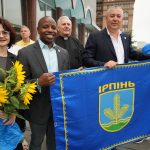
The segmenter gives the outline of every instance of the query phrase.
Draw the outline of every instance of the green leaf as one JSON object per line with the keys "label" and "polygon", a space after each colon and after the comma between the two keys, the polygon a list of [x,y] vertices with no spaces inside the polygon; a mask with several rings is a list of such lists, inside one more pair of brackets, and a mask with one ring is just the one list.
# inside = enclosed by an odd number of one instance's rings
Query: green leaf
{"label": "green leaf", "polygon": [[9,113],[13,114],[16,108],[10,104],[6,104],[8,105],[5,105],[4,110],[5,113]]}
{"label": "green leaf", "polygon": [[4,78],[7,74],[5,70],[1,68],[0,69],[0,73],[1,71],[4,76]]}
{"label": "green leaf", "polygon": [[5,86],[4,83],[0,82],[0,86],[4,87]]}
{"label": "green leaf", "polygon": [[28,109],[30,108],[26,105],[22,103],[19,104],[19,109],[23,110]]}
{"label": "green leaf", "polygon": [[10,99],[10,100],[12,104],[15,108],[19,109],[19,101],[15,96],[11,96]]}
{"label": "green leaf", "polygon": [[9,82],[13,84],[16,84],[16,80],[9,78],[11,79],[8,79]]}
{"label": "green leaf", "polygon": [[26,119],[15,110],[12,112],[3,112],[6,118],[7,118],[11,115],[14,115],[19,118],[24,120]]}

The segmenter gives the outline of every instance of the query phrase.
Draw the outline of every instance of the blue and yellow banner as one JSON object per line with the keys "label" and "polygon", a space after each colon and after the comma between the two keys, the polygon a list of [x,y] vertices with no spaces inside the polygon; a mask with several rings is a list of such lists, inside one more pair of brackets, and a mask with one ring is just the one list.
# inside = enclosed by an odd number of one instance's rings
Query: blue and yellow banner
{"label": "blue and yellow banner", "polygon": [[5,125],[4,126],[3,121],[4,120],[0,119],[0,150],[14,150],[16,148],[18,143],[22,140],[24,136],[22,132],[17,124],[17,123],[12,124],[14,125]]}
{"label": "blue and yellow banner", "polygon": [[53,113],[55,125],[56,141],[57,150],[104,150],[112,148],[116,146],[131,142],[145,137],[150,136],[150,67],[150,62],[145,61],[140,63],[139,62],[117,66],[116,68],[111,69],[107,69],[103,67],[95,68],[91,68],[80,71],[75,70],[71,70],[66,72],[59,72],[55,73],[56,77],[56,83],[50,88],[51,94],[51,100],[53,109]]}

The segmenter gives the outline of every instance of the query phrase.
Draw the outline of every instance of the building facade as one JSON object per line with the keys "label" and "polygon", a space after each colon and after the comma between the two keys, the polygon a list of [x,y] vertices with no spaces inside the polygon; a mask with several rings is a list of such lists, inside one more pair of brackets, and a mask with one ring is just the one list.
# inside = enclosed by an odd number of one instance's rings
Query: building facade
{"label": "building facade", "polygon": [[122,7],[124,11],[124,17],[123,22],[122,31],[127,32],[131,32],[132,30],[133,15],[134,7],[135,0],[97,0],[97,16],[96,20],[97,24],[101,29],[105,27],[105,17],[106,11],[107,11],[109,7],[116,5]]}
{"label": "building facade", "polygon": [[6,0],[0,0],[0,16],[12,22],[17,31],[19,31],[21,25],[26,25],[30,28],[32,35],[31,33],[31,38],[36,41],[37,35],[36,29],[38,20],[42,17],[47,16],[51,16],[57,21],[58,18],[63,15],[67,15],[72,21],[73,26],[73,30],[72,35],[77,38],[84,44],[89,33],[95,30],[99,30],[99,28],[96,24],[96,0],[44,0],[12,0],[14,1]]}

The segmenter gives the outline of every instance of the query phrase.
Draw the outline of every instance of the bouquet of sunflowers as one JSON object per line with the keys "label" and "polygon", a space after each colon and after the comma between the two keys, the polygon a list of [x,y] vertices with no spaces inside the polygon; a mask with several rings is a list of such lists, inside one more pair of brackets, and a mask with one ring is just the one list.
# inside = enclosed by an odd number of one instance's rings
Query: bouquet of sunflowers
{"label": "bouquet of sunflowers", "polygon": [[6,117],[12,114],[13,114],[20,118],[24,118],[18,113],[18,110],[30,109],[29,108],[28,104],[29,106],[31,99],[32,101],[32,94],[36,93],[36,86],[37,86],[35,82],[33,83],[25,83],[25,71],[23,71],[23,65],[18,61],[17,60],[11,69],[7,71],[0,68],[0,70],[2,73],[4,77],[4,82],[0,82],[0,111],[2,111]]}

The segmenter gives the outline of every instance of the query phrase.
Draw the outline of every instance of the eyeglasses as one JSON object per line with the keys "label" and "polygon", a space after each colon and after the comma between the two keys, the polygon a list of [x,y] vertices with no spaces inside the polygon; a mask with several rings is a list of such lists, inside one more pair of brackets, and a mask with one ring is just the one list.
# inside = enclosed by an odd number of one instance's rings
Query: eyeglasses
{"label": "eyeglasses", "polygon": [[10,32],[5,30],[3,31],[2,32],[1,30],[0,35],[6,36],[10,35]]}

